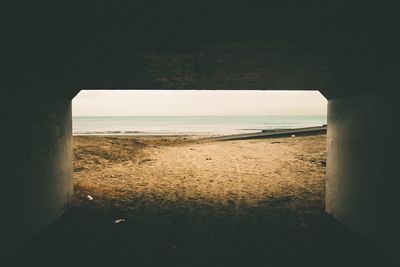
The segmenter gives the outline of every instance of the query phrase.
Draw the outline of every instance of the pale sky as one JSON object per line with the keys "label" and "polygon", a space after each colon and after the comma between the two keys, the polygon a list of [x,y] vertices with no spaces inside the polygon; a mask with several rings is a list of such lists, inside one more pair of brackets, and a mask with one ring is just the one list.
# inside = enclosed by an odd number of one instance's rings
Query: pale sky
{"label": "pale sky", "polygon": [[159,116],[163,115],[168,116],[202,116],[223,115],[227,116],[236,115],[326,115],[327,111],[327,100],[317,91],[223,91],[199,90],[195,91],[159,90],[82,90],[73,100],[73,116]]}

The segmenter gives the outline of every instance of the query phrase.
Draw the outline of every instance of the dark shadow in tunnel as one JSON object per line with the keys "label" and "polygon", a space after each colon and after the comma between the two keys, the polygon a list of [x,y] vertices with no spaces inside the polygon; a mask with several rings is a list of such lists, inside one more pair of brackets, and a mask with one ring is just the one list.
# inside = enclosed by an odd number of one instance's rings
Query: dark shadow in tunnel
{"label": "dark shadow in tunnel", "polygon": [[[282,198],[273,201],[267,200],[256,207],[239,207],[241,214],[236,207],[223,205],[211,207],[204,206],[193,203],[184,203],[192,209],[176,207],[161,213],[157,207],[138,210],[130,215],[122,211],[115,210],[113,214],[103,214],[92,211],[88,208],[73,208],[8,258],[11,266],[58,266],[62,265],[77,266],[250,266],[391,266],[383,253],[322,211],[307,215],[289,205],[293,199]],[[115,218],[128,218],[124,223],[115,224]]]}

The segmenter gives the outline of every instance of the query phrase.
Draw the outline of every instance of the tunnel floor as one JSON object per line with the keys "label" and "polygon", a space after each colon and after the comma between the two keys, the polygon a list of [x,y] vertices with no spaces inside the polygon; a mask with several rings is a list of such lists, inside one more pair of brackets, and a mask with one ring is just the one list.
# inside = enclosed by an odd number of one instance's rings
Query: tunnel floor
{"label": "tunnel floor", "polygon": [[[107,216],[82,209],[74,208],[26,244],[10,257],[8,266],[120,266],[174,266],[391,266],[386,257],[380,251],[326,214],[320,213],[311,215],[299,220],[297,213],[290,210],[283,210],[277,214],[262,210],[262,208],[249,211],[249,216],[232,219],[229,215],[210,217],[201,219],[175,211],[174,227],[164,225],[164,220],[170,220],[170,216],[148,215],[145,219],[153,222],[147,225],[133,221],[128,221],[118,224],[114,223],[115,216]],[[265,216],[259,217],[262,212]]]}
{"label": "tunnel floor", "polygon": [[379,250],[325,213],[324,206],[325,134],[307,137],[223,142],[205,142],[196,138],[185,137],[157,138],[74,138],[75,199],[73,207],[59,219],[23,245],[8,258],[8,266],[245,266],[390,266],[387,257]]}

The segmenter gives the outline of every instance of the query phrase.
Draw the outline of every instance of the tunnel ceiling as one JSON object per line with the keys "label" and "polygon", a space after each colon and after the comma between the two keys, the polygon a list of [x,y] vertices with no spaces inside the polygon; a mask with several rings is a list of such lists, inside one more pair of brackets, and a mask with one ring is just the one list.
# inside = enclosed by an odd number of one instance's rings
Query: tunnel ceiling
{"label": "tunnel ceiling", "polygon": [[188,1],[164,1],[159,3],[147,1],[98,1],[94,4],[49,3],[45,4],[31,3],[8,7],[7,53],[6,62],[8,69],[8,87],[13,90],[66,90],[70,88],[190,89],[320,89],[329,97],[366,90],[374,90],[383,77],[387,78],[392,63],[386,55],[390,50],[380,48],[382,44],[388,45],[387,37],[392,29],[387,21],[391,16],[387,13],[380,15],[376,6],[365,3],[361,6],[337,3],[329,5],[318,2],[281,1],[273,4],[266,2],[262,4],[199,1],[195,4]]}

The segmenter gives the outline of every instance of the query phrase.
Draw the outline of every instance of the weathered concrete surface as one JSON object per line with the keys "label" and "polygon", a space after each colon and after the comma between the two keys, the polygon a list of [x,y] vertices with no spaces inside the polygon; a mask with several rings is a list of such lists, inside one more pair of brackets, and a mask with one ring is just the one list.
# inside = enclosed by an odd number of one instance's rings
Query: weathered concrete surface
{"label": "weathered concrete surface", "polygon": [[174,51],[150,52],[121,51],[115,59],[104,59],[104,55],[99,54],[97,59],[103,59],[94,67],[83,64],[74,69],[80,69],[80,73],[74,76],[80,88],[91,89],[106,89],[115,88],[138,89],[248,89],[291,90],[317,90],[321,88],[325,88],[329,85],[330,55],[330,50],[325,47],[312,48],[305,46],[295,46],[287,42],[269,43],[223,43],[192,46],[184,50]]}
{"label": "weathered concrete surface", "polygon": [[398,103],[399,95],[391,94],[385,95],[371,94],[328,100],[328,131],[327,138],[328,148],[326,198],[326,211],[345,224],[363,236],[371,240],[380,247],[400,260],[400,247],[398,243],[400,239],[400,214],[399,210],[400,196],[399,162],[400,158],[400,128],[398,116]]}
{"label": "weathered concrete surface", "polygon": [[[155,1],[112,1],[99,0],[95,3],[61,4],[40,4],[36,2],[21,4],[10,3],[10,7],[6,12],[10,22],[3,36],[7,56],[2,61],[7,66],[5,78],[7,87],[17,91],[23,88],[48,88],[53,91],[59,91],[61,85],[71,88],[94,89],[233,89],[320,90],[329,98],[369,91],[393,91],[395,87],[388,85],[396,82],[394,69],[398,61],[395,57],[398,46],[394,41],[398,23],[391,23],[390,18],[399,17],[390,6],[365,3],[361,6],[344,1],[337,1],[333,3],[286,1],[263,1],[257,4],[249,4],[203,0],[196,4],[178,1]],[[385,12],[379,12],[382,7]]]}
{"label": "weathered concrete surface", "polygon": [[39,94],[34,96],[27,94],[23,96],[14,95],[2,98],[3,102],[1,110],[3,116],[2,125],[2,149],[3,159],[1,196],[2,210],[0,234],[0,247],[2,252],[11,249],[24,240],[36,233],[64,212],[69,206],[73,194],[72,173],[72,148],[71,143],[72,137],[71,100],[67,97],[43,95]]}

